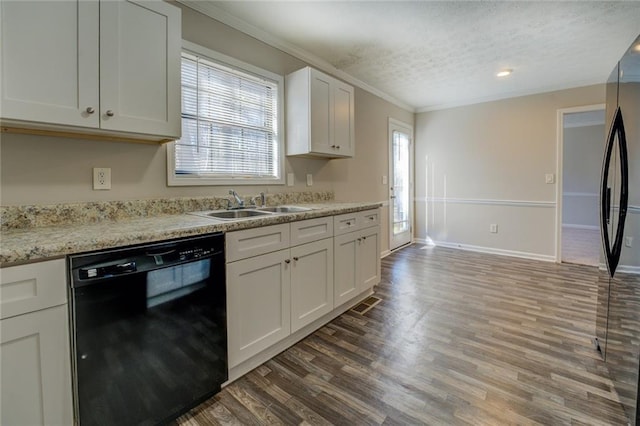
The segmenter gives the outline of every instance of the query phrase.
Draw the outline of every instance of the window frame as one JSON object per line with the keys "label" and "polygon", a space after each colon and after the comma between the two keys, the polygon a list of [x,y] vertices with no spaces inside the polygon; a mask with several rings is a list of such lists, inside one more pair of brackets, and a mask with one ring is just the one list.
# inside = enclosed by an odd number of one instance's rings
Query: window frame
{"label": "window frame", "polygon": [[[199,56],[225,67],[232,68],[241,72],[255,75],[262,78],[274,81],[278,85],[277,96],[277,122],[278,130],[276,136],[278,151],[276,172],[277,170],[278,178],[236,176],[217,177],[175,174],[175,142],[166,143],[167,163],[167,186],[204,186],[227,185],[263,185],[267,184],[278,185],[284,185],[285,141],[284,114],[284,77],[279,75],[202,46],[183,39],[181,52]],[[180,113],[182,116],[182,106],[180,106]],[[182,93],[180,99],[182,105]]]}

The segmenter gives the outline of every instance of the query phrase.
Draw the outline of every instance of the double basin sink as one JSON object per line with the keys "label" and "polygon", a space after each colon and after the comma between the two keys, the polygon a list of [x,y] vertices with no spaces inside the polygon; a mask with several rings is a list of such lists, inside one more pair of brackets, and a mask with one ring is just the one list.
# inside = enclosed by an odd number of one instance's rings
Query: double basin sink
{"label": "double basin sink", "polygon": [[313,210],[311,208],[295,206],[276,206],[272,207],[261,207],[225,210],[193,212],[190,214],[224,220],[235,220],[276,214],[295,213]]}

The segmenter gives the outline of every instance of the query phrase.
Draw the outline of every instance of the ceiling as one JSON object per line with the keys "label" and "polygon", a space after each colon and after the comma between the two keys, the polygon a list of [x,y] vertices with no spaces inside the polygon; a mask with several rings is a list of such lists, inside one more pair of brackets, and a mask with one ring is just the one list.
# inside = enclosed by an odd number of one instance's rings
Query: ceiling
{"label": "ceiling", "polygon": [[[485,1],[462,2],[455,1],[227,1],[181,0],[187,5],[298,57],[313,65],[411,110],[425,111],[574,87],[603,83],[620,57],[640,33],[640,1],[612,2],[588,1],[511,1],[507,2]],[[498,78],[495,73],[505,68],[514,70],[510,77]]]}

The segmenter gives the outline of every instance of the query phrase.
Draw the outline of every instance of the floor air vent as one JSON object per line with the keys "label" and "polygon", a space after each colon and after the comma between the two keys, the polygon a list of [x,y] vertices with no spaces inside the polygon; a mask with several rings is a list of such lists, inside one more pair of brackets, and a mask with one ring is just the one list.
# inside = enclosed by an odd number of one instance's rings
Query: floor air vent
{"label": "floor air vent", "polygon": [[353,311],[357,313],[362,315],[364,314],[381,302],[382,299],[379,298],[374,296],[370,296],[370,297],[360,303],[351,309]]}

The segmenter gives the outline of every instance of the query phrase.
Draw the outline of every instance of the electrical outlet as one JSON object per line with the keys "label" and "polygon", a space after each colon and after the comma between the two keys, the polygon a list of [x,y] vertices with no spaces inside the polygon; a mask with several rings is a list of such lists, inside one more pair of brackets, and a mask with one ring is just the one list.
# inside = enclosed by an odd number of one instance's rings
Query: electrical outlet
{"label": "electrical outlet", "polygon": [[498,231],[498,225],[496,224],[490,224],[490,233],[497,233]]}
{"label": "electrical outlet", "polygon": [[545,174],[545,183],[548,184],[554,184],[555,182],[555,175],[553,174]]}
{"label": "electrical outlet", "polygon": [[294,173],[287,173],[287,186],[294,186]]}
{"label": "electrical outlet", "polygon": [[625,246],[629,248],[633,247],[632,246],[633,238],[634,237],[629,236],[625,237]]}
{"label": "electrical outlet", "polygon": [[313,184],[313,178],[312,174],[307,174],[306,176],[306,180],[307,186],[312,186]]}
{"label": "electrical outlet", "polygon": [[93,168],[93,190],[111,190],[111,168]]}

